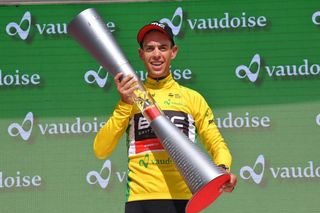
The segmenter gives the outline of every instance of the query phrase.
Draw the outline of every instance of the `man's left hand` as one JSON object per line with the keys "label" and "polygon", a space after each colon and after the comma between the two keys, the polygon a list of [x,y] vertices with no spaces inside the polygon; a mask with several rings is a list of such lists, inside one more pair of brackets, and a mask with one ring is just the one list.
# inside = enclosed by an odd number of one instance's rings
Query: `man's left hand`
{"label": "man's left hand", "polygon": [[224,192],[232,192],[234,189],[237,183],[237,176],[231,173],[230,174],[230,180],[226,183],[220,188],[221,192],[223,191]]}

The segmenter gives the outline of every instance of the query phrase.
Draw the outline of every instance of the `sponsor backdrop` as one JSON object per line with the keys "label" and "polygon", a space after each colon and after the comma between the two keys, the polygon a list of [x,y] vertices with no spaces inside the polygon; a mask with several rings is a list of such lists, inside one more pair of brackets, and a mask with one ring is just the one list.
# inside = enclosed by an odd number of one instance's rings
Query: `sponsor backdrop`
{"label": "sponsor backdrop", "polygon": [[214,111],[216,122],[229,146],[234,157],[232,170],[239,178],[238,186],[232,194],[224,194],[204,212],[288,212],[292,213],[309,212],[320,212],[319,198],[320,192],[320,88],[319,84],[320,70],[320,4],[318,0],[270,1],[208,1],[91,4],[0,6],[0,184],[0,210],[5,213],[22,212],[123,212],[125,199],[127,151],[124,136],[110,159],[101,160],[95,158],[92,149],[93,140],[98,129],[106,122],[119,98],[111,76],[83,49],[67,35],[67,24],[82,10],[93,6],[99,11],[141,79],[145,79],[144,67],[137,55],[136,33],[141,26],[153,20],[160,20],[169,24],[173,29],[180,52],[170,68],[174,78],[182,84],[197,90],[203,94]]}

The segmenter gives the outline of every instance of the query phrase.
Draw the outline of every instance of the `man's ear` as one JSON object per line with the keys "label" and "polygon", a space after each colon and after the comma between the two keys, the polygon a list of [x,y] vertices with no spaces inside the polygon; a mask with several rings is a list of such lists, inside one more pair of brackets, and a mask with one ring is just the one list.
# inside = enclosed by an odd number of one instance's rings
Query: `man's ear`
{"label": "man's ear", "polygon": [[175,44],[172,48],[171,59],[175,59],[176,56],[178,52],[178,46],[176,45]]}
{"label": "man's ear", "polygon": [[141,60],[145,59],[144,58],[144,51],[140,48],[138,48],[138,53]]}

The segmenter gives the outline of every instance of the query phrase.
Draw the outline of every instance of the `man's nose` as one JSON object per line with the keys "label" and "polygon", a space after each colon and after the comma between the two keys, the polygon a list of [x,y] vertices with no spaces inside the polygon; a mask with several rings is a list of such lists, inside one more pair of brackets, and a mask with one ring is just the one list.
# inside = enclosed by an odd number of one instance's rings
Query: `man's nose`
{"label": "man's nose", "polygon": [[154,54],[152,54],[156,57],[159,57],[160,55],[160,50],[157,48],[154,49]]}

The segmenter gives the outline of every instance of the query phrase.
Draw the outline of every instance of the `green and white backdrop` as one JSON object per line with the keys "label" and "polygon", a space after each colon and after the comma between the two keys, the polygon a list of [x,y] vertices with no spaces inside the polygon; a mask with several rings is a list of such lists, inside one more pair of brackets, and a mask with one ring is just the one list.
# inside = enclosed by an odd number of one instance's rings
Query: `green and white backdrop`
{"label": "green and white backdrop", "polygon": [[320,2],[316,0],[305,1],[301,0],[285,1],[266,0],[220,1],[196,1],[127,3],[47,5],[0,6],[0,212],[8,213],[21,212],[48,212],[52,213],[71,212],[123,212],[125,198],[127,154],[124,136],[110,158],[103,160],[95,158],[92,147],[95,134],[108,118],[119,98],[111,76],[83,49],[67,33],[66,25],[82,10],[92,7],[98,10],[141,79],[145,78],[144,67],[137,55],[136,32],[142,25],[154,20],[161,20],[168,23],[173,27],[180,50],[171,67],[171,72],[177,81],[202,93],[214,111],[216,121],[233,155],[232,171],[238,176],[238,186],[232,194],[224,194],[203,212],[266,213],[283,212],[287,213],[320,212],[320,46]]}

